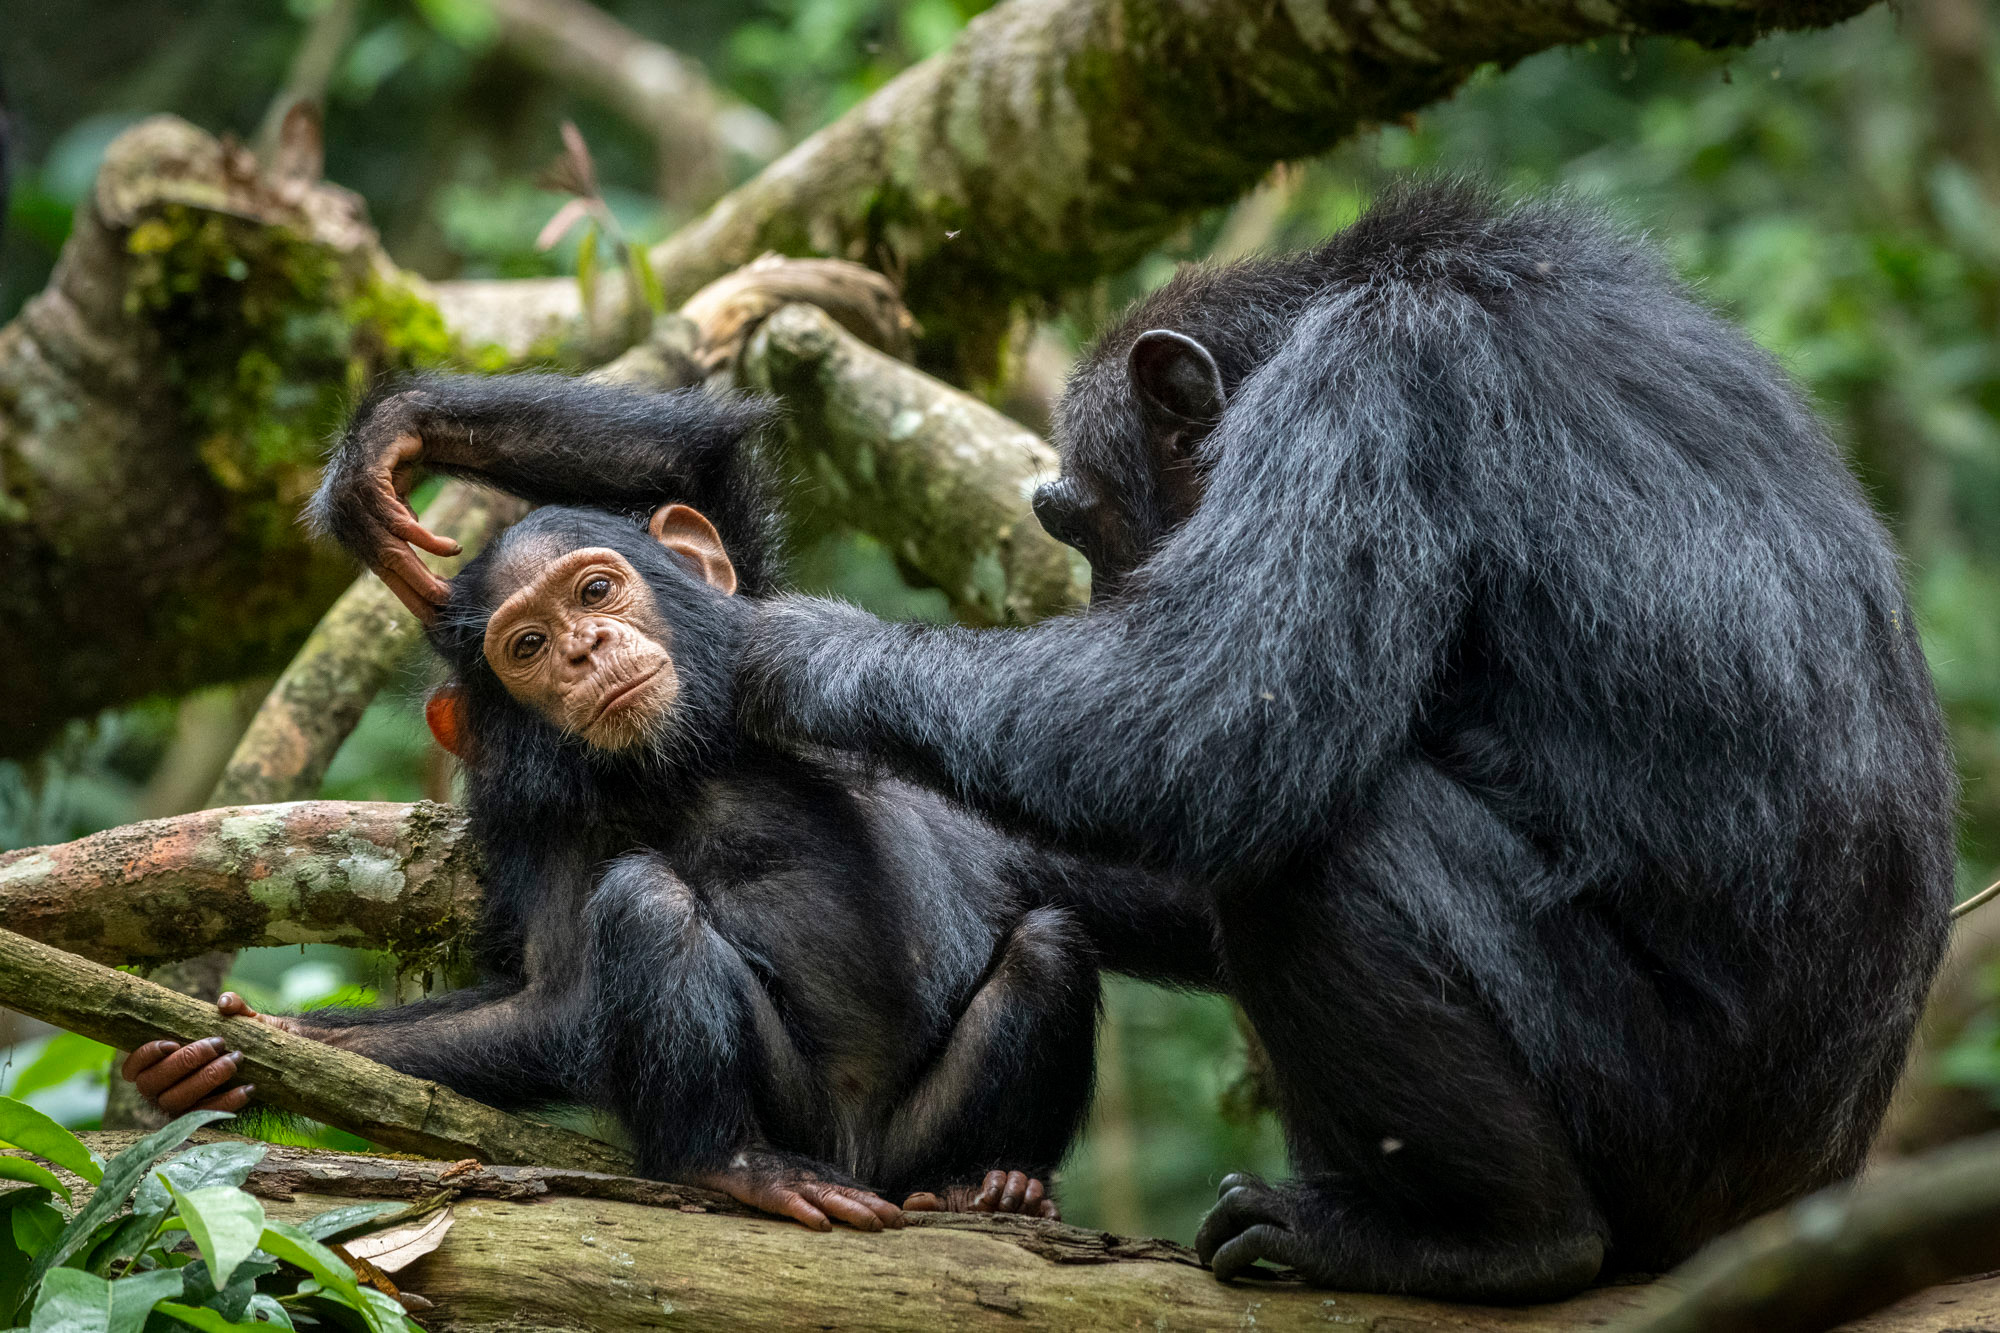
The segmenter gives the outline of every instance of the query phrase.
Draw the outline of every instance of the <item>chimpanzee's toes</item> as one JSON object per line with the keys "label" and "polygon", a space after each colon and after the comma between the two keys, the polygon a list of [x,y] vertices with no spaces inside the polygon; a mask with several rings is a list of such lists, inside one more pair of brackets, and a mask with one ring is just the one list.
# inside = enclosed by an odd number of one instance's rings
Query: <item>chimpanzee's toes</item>
{"label": "chimpanzee's toes", "polygon": [[1211,1267],[1218,1280],[1229,1281],[1241,1275],[1260,1259],[1291,1266],[1295,1262],[1296,1239],[1290,1229],[1290,1211],[1280,1193],[1249,1175],[1232,1174],[1222,1182],[1220,1200],[1204,1220],[1195,1242],[1199,1258]]}

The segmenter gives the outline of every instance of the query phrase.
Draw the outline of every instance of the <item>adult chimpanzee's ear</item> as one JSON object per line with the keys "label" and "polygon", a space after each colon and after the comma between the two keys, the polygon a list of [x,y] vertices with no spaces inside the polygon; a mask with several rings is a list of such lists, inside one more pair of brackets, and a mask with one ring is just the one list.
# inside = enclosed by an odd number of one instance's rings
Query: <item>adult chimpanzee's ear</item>
{"label": "adult chimpanzee's ear", "polygon": [[1131,381],[1143,402],[1153,409],[1183,423],[1212,425],[1219,420],[1226,406],[1226,395],[1217,365],[1207,349],[1194,339],[1170,330],[1156,329],[1139,334],[1128,355],[1128,367]]}
{"label": "adult chimpanzee's ear", "polygon": [[717,531],[711,522],[698,511],[686,505],[671,504],[654,511],[647,529],[665,548],[688,563],[692,570],[723,594],[733,595],[737,587],[737,576]]}
{"label": "adult chimpanzee's ear", "polygon": [[454,683],[439,687],[426,701],[425,718],[434,738],[441,747],[464,762],[471,762],[469,731],[465,724],[465,696],[462,687]]}

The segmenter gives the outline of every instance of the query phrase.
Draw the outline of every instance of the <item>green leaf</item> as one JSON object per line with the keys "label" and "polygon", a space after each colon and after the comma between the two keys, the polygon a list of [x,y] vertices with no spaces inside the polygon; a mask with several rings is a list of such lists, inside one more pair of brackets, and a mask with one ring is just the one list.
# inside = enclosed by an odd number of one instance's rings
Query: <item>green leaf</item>
{"label": "green leaf", "polygon": [[250,1256],[263,1232],[266,1218],[261,1201],[234,1185],[220,1185],[183,1192],[169,1185],[180,1216],[209,1266],[216,1287],[226,1288],[237,1265]]}
{"label": "green leaf", "polygon": [[394,1202],[380,1202],[341,1207],[318,1214],[304,1223],[301,1229],[315,1240],[328,1241],[377,1219],[403,1210],[404,1205]]}
{"label": "green leaf", "polygon": [[112,1220],[99,1229],[99,1239],[94,1239],[87,1262],[82,1267],[105,1276],[113,1266],[134,1259],[145,1251],[154,1239],[160,1215],[132,1215]]}
{"label": "green leaf", "polygon": [[589,312],[594,304],[599,232],[599,224],[593,218],[585,228],[578,245],[576,278],[584,311]]}
{"label": "green leaf", "polygon": [[70,1032],[58,1032],[43,1045],[38,1054],[14,1075],[9,1095],[21,1100],[33,1093],[63,1084],[80,1073],[101,1074],[112,1053],[112,1048]]}
{"label": "green leaf", "polygon": [[241,1320],[247,1314],[258,1281],[278,1271],[279,1265],[273,1260],[252,1258],[241,1263],[235,1269],[226,1288],[217,1290],[206,1262],[197,1258],[180,1271],[183,1281],[181,1303],[212,1308],[230,1320]]}
{"label": "green leaf", "polygon": [[289,1313],[275,1297],[265,1293],[257,1293],[251,1298],[250,1309],[269,1323],[287,1329],[296,1328]]}
{"label": "green leaf", "polygon": [[30,1255],[37,1255],[54,1244],[63,1231],[66,1219],[60,1210],[48,1203],[29,1203],[10,1209],[11,1232],[15,1243]]}
{"label": "green leaf", "polygon": [[[230,1116],[222,1111],[194,1111],[180,1117],[134,1144],[103,1168],[97,1189],[53,1244],[37,1251],[24,1288],[32,1293],[45,1273],[63,1263],[95,1234],[98,1227],[118,1213],[130,1199],[148,1170],[159,1158],[177,1147],[201,1126]],[[13,1316],[14,1311],[0,1312],[0,1317]]]}
{"label": "green leaf", "polygon": [[[25,1289],[23,1284],[31,1262],[31,1254],[15,1240],[10,1217],[0,1219],[0,1308],[9,1311],[18,1308]],[[0,1212],[10,1213],[17,1208],[44,1206],[50,1196],[44,1190],[24,1189],[9,1192],[0,1198]]]}
{"label": "green leaf", "polygon": [[[193,1307],[171,1302],[162,1302],[155,1308],[159,1312],[206,1333],[223,1333],[228,1330],[247,1328],[266,1328],[270,1326],[253,1322],[233,1322],[217,1311],[203,1307]],[[283,1326],[291,1327],[289,1318]]]}
{"label": "green leaf", "polygon": [[252,1169],[267,1153],[269,1145],[244,1142],[221,1142],[192,1146],[154,1169],[140,1188],[133,1204],[135,1214],[164,1215],[173,1205],[168,1186],[183,1191],[222,1185],[241,1185]]}
{"label": "green leaf", "polygon": [[294,1225],[279,1221],[268,1221],[258,1243],[265,1251],[306,1271],[328,1290],[352,1295],[358,1291],[358,1281],[349,1266],[329,1249]]}
{"label": "green leaf", "polygon": [[113,1281],[74,1269],[62,1268],[51,1271],[43,1282],[32,1314],[31,1333],[141,1333],[150,1312],[163,1298],[180,1294],[181,1281],[177,1271],[152,1271]]}
{"label": "green leaf", "polygon": [[666,312],[666,301],[662,287],[643,245],[631,244],[626,247],[627,260],[638,281],[645,301],[654,313],[658,314]]}
{"label": "green leaf", "polygon": [[71,1192],[51,1170],[38,1164],[18,1157],[0,1156],[0,1179],[22,1181],[43,1187],[60,1194],[66,1199],[71,1198]]}
{"label": "green leaf", "polygon": [[69,1170],[94,1185],[102,1182],[104,1171],[82,1141],[47,1115],[26,1103],[10,1097],[0,1097],[0,1142],[31,1152]]}

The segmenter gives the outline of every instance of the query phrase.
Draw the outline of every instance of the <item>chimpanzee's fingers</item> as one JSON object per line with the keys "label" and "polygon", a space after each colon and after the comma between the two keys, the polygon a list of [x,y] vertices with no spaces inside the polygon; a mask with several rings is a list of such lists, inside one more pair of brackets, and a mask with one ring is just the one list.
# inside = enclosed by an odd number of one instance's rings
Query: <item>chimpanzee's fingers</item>
{"label": "chimpanzee's fingers", "polygon": [[157,1040],[144,1044],[131,1052],[121,1066],[121,1076],[127,1081],[136,1083],[140,1075],[168,1056],[181,1049],[181,1043],[170,1040]]}
{"label": "chimpanzee's fingers", "polygon": [[826,1215],[800,1194],[790,1189],[779,1189],[773,1191],[768,1200],[760,1206],[780,1215],[789,1217],[816,1231],[831,1231],[832,1225]]}
{"label": "chimpanzee's fingers", "polygon": [[857,1191],[856,1195],[881,1221],[884,1226],[890,1229],[901,1229],[906,1223],[901,1208],[888,1200],[868,1191]]}
{"label": "chimpanzee's fingers", "polygon": [[234,992],[224,992],[217,998],[217,1008],[224,1016],[235,1017],[257,1018],[261,1016],[239,994]]}
{"label": "chimpanzee's fingers", "polygon": [[1058,1203],[1052,1198],[1044,1198],[1034,1208],[1033,1215],[1050,1220],[1060,1221],[1062,1217]]}
{"label": "chimpanzee's fingers", "polygon": [[255,1084],[244,1084],[229,1089],[219,1094],[203,1100],[191,1109],[196,1110],[218,1110],[232,1112],[240,1110],[249,1103],[255,1088]]}
{"label": "chimpanzee's fingers", "polygon": [[930,1192],[919,1192],[911,1195],[902,1203],[903,1212],[920,1212],[945,1211],[944,1201],[935,1194]]}
{"label": "chimpanzee's fingers", "polygon": [[180,1115],[224,1087],[236,1074],[241,1062],[241,1052],[230,1052],[212,1060],[193,1073],[160,1092],[156,1100],[161,1109],[172,1115]]}
{"label": "chimpanzee's fingers", "polygon": [[996,1207],[1006,1184],[1006,1172],[998,1170],[987,1172],[979,1189],[967,1204],[966,1211],[990,1211]]}
{"label": "chimpanzee's fingers", "polygon": [[449,585],[423,564],[413,551],[401,543],[392,541],[380,549],[377,555],[379,576],[393,574],[407,584],[410,589],[434,604],[442,604],[449,596]]}
{"label": "chimpanzee's fingers", "polygon": [[1010,1171],[1005,1176],[1003,1189],[997,1205],[997,1211],[1005,1213],[1020,1213],[1027,1188],[1029,1177],[1018,1171]]}
{"label": "chimpanzee's fingers", "polygon": [[388,530],[395,536],[435,555],[448,557],[458,555],[463,548],[456,540],[436,534],[424,526],[418,518],[406,508],[402,514],[388,516],[386,523]]}
{"label": "chimpanzee's fingers", "polygon": [[1045,1201],[1046,1187],[1039,1178],[1029,1177],[1022,1202],[1021,1211],[1029,1215],[1039,1215],[1039,1206]]}
{"label": "chimpanzee's fingers", "polygon": [[133,1081],[139,1092],[149,1100],[156,1100],[158,1095],[216,1059],[226,1048],[226,1043],[218,1036],[184,1045],[138,1074]]}
{"label": "chimpanzee's fingers", "polygon": [[[818,1184],[804,1188],[813,1203],[833,1218],[861,1231],[881,1231],[889,1222],[877,1213],[867,1200],[874,1197],[866,1192],[845,1187]],[[900,1224],[900,1212],[896,1212],[896,1220]]]}

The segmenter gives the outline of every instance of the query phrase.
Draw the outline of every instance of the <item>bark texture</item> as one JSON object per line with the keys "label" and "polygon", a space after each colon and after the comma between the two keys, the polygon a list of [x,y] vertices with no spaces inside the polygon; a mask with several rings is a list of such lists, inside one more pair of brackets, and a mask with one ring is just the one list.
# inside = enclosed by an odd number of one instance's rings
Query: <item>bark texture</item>
{"label": "bark texture", "polygon": [[245,1018],[222,1018],[214,1005],[0,929],[0,1004],[122,1050],[168,1036],[187,1042],[218,1036],[243,1056],[238,1075],[257,1086],[259,1102],[343,1128],[389,1149],[451,1159],[471,1157],[490,1162],[529,1163],[616,1173],[631,1170],[630,1156],[600,1140],[499,1112],[440,1085],[406,1076],[370,1059]]}
{"label": "bark texture", "polygon": [[317,942],[392,951],[416,970],[443,966],[470,935],[481,892],[476,854],[459,811],[437,804],[306,802],[210,810],[116,828],[65,844],[0,853],[0,927],[104,964],[153,966],[220,950]]}
{"label": "bark texture", "polygon": [[0,758],[34,752],[61,720],[155,692],[177,693],[275,668],[351,576],[344,560],[306,542],[293,519],[314,482],[323,438],[338,421],[351,391],[382,371],[447,357],[457,347],[419,286],[389,265],[353,196],[332,187],[260,174],[251,155],[168,117],[132,129],[112,146],[88,206],[81,208],[50,285],[0,332],[0,611],[10,630],[0,641]]}
{"label": "bark texture", "polygon": [[1868,7],[1870,0],[1710,0],[1696,5],[1639,0],[1397,0],[1010,0],[974,20],[952,49],[910,69],[844,117],[805,141],[653,252],[671,302],[767,250],[854,258],[895,276],[929,337],[923,362],[962,382],[990,378],[1016,303],[1055,295],[1130,265],[1200,211],[1234,200],[1278,162],[1322,152],[1365,125],[1396,119],[1448,94],[1483,63],[1510,64],[1549,47],[1615,34],[1674,34],[1712,45],[1746,42],[1777,28],[1831,25]]}
{"label": "bark texture", "polygon": [[1029,509],[1033,487],[1056,470],[1056,455],[1042,440],[978,400],[866,346],[813,306],[791,305],[769,317],[748,344],[740,374],[745,385],[774,394],[786,402],[787,471],[797,478],[790,510],[854,526],[883,542],[904,566],[947,593],[958,616],[974,624],[1019,624],[1087,601],[1088,566],[1081,556],[1046,534]]}

